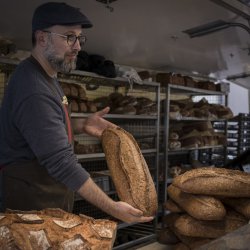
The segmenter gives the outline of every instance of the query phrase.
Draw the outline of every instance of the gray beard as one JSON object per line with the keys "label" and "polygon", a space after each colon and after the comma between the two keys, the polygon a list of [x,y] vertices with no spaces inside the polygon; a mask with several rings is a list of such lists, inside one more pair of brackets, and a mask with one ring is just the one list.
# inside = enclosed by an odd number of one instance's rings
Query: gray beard
{"label": "gray beard", "polygon": [[48,61],[51,67],[57,72],[68,73],[76,68],[76,60],[66,63],[65,60],[65,58],[61,58],[57,57],[54,50],[52,45],[51,44],[46,48],[44,56]]}

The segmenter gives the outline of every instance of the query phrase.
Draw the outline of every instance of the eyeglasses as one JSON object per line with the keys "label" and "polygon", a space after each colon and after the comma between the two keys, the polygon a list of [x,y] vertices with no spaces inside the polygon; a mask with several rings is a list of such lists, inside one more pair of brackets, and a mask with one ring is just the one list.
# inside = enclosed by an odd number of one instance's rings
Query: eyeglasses
{"label": "eyeglasses", "polygon": [[65,35],[49,31],[45,30],[43,30],[43,32],[47,32],[47,33],[59,36],[67,39],[67,43],[69,46],[73,46],[76,42],[78,40],[81,46],[85,44],[87,40],[86,36],[82,35],[77,36],[73,34],[67,35]]}

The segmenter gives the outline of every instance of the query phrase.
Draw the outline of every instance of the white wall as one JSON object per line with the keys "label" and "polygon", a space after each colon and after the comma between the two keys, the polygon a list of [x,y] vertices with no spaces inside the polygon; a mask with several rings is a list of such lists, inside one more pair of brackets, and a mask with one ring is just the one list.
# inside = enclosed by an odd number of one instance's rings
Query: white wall
{"label": "white wall", "polygon": [[245,88],[240,86],[233,83],[230,83],[230,92],[228,98],[228,105],[231,109],[234,114],[235,115],[237,115],[239,113],[249,113],[249,104],[248,89]]}

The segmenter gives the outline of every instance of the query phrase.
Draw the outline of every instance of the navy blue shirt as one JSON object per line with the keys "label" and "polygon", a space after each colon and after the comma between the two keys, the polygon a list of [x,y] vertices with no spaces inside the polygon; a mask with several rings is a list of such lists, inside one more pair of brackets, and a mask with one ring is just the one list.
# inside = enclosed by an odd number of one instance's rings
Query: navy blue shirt
{"label": "navy blue shirt", "polygon": [[46,168],[49,174],[57,180],[63,183],[69,188],[74,191],[78,190],[81,186],[90,176],[83,167],[78,163],[72,147],[68,140],[66,125],[66,120],[62,102],[63,93],[57,79],[49,77],[37,61],[32,56],[19,64],[11,77],[7,87],[5,93],[0,111],[0,166],[6,166],[32,160],[37,159],[40,164]]}

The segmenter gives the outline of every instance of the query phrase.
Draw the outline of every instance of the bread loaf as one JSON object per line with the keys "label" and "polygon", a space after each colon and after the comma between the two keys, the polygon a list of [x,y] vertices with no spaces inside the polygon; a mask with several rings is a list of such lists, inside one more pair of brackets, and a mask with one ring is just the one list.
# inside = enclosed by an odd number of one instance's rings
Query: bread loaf
{"label": "bread loaf", "polygon": [[209,196],[199,195],[194,195],[186,193],[182,191],[178,188],[172,185],[170,185],[167,190],[170,197],[173,200],[190,215],[197,219],[204,220],[220,220],[224,218],[226,214],[226,211],[222,203],[218,200],[214,198]]}
{"label": "bread loaf", "polygon": [[180,241],[174,233],[175,232],[172,232],[170,228],[164,228],[160,230],[157,234],[157,241],[162,244],[175,244],[179,242]]}
{"label": "bread loaf", "polygon": [[223,168],[213,168],[209,167],[207,168],[202,168],[191,170],[175,178],[174,179],[172,184],[177,187],[178,187],[183,191],[188,193],[208,195],[216,195],[228,197],[250,197],[250,174],[236,170],[232,170]]}
{"label": "bread loaf", "polygon": [[177,243],[174,247],[173,250],[190,250],[190,248],[186,245],[184,243],[180,242],[181,243]]}
{"label": "bread loaf", "polygon": [[80,216],[68,213],[58,209],[46,209],[39,211],[7,211],[3,214],[1,214],[0,225],[0,249],[3,250],[17,249],[28,250],[53,249],[104,249],[111,250],[116,236],[117,223],[112,221],[99,219],[97,220],[80,214]]}
{"label": "bread loaf", "polygon": [[105,155],[112,179],[116,188],[116,190],[120,199],[141,210],[145,216],[150,216],[155,214],[158,206],[156,190],[146,162],[135,140],[131,134],[121,128],[117,127],[118,128],[109,128],[105,130],[102,135],[102,144]]}
{"label": "bread loaf", "polygon": [[177,213],[170,213],[168,214],[163,216],[163,223],[165,227],[169,227],[174,233],[175,230],[174,225],[176,221],[181,215]]}
{"label": "bread loaf", "polygon": [[227,198],[222,200],[225,204],[231,207],[238,212],[243,215],[248,219],[250,219],[250,199],[246,198]]}
{"label": "bread loaf", "polygon": [[174,231],[175,231],[180,234],[187,236],[195,237],[212,238],[217,238],[235,230],[244,225],[247,224],[247,220],[244,217],[237,213],[232,211],[229,211],[226,216],[224,220],[218,221],[210,221],[198,220],[186,214],[185,215],[181,215],[178,219],[176,219],[174,226]]}
{"label": "bread loaf", "polygon": [[165,205],[163,205],[165,209],[173,213],[180,213],[185,211],[175,203],[172,199],[168,199],[164,204]]}

